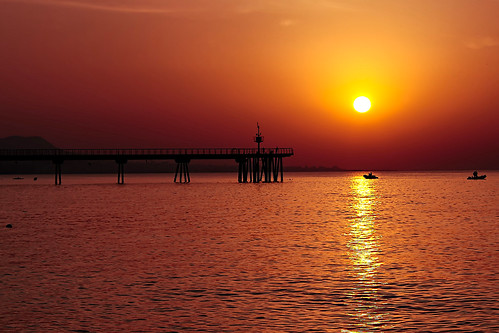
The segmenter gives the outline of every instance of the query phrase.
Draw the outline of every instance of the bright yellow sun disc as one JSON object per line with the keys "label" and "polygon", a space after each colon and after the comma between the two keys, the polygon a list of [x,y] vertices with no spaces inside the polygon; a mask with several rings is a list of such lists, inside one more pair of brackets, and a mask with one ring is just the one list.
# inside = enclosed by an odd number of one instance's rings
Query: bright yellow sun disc
{"label": "bright yellow sun disc", "polygon": [[353,104],[355,110],[362,113],[367,112],[371,107],[371,103],[369,99],[366,97],[363,96],[356,98]]}

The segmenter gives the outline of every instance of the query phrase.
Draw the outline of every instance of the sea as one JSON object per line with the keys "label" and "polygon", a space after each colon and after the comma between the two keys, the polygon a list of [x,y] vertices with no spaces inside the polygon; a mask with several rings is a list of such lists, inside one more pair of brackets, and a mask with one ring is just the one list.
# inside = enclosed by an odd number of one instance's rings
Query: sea
{"label": "sea", "polygon": [[56,187],[53,175],[23,175],[23,179],[13,179],[13,175],[0,175],[0,332],[391,332],[499,332],[499,171],[486,171],[487,180],[466,180],[472,172],[377,172],[379,179],[365,180],[360,172],[308,173],[285,173],[283,183],[239,184],[236,174],[191,174],[191,184],[173,183],[173,174],[125,174],[125,184],[119,185],[114,174],[92,175],[62,175],[62,185]]}

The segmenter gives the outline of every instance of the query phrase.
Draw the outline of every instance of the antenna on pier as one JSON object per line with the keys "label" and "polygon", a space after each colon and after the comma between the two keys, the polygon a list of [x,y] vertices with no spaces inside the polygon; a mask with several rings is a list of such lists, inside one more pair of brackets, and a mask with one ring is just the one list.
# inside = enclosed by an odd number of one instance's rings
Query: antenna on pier
{"label": "antenna on pier", "polygon": [[263,141],[264,138],[261,134],[259,124],[257,121],[257,132],[255,137],[254,138],[254,143],[255,141],[258,145],[258,155],[260,152],[260,145]]}

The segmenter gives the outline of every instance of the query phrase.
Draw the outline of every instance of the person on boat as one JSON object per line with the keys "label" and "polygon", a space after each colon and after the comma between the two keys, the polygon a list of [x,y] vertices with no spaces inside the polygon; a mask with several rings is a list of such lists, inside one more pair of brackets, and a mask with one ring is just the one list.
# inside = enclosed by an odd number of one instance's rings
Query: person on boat
{"label": "person on boat", "polygon": [[367,175],[372,176],[372,172],[368,172],[370,173]]}
{"label": "person on boat", "polygon": [[476,177],[474,178],[478,177],[478,172],[475,170],[473,173],[473,177]]}

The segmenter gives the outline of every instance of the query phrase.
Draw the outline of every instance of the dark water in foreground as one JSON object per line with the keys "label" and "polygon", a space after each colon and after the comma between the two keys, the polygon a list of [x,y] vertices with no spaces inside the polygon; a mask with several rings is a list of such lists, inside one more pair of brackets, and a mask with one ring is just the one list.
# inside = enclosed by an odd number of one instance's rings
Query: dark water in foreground
{"label": "dark water in foreground", "polygon": [[[287,174],[284,184],[237,184],[235,174],[211,175],[192,174],[192,184],[172,184],[172,175],[128,175],[124,186],[115,184],[114,175],[90,176],[63,175],[63,185],[56,188],[50,175],[33,182],[31,177],[16,182],[11,176],[0,176],[0,332],[35,331],[115,332],[186,331],[294,331],[368,332],[409,331],[447,332],[452,330],[499,332],[499,172],[489,172],[487,181],[466,181],[466,173],[381,173],[378,180],[364,180],[359,173]],[[9,222],[13,229],[3,228]]]}

